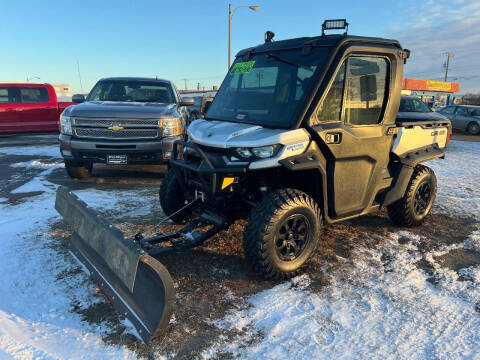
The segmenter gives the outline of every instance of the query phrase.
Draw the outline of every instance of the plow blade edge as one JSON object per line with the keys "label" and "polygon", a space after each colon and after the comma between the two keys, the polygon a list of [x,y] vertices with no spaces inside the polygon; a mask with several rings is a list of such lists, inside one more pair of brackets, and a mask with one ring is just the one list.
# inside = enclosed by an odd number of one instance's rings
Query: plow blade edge
{"label": "plow blade edge", "polygon": [[104,219],[68,189],[64,187],[59,187],[56,196],[55,207],[74,231],[70,240],[70,245],[73,253],[89,271],[93,280],[111,301],[116,309],[126,316],[134,325],[139,335],[145,342],[162,334],[168,325],[173,310],[175,295],[171,276],[162,264],[142,250],[138,243],[125,239],[121,231]]}

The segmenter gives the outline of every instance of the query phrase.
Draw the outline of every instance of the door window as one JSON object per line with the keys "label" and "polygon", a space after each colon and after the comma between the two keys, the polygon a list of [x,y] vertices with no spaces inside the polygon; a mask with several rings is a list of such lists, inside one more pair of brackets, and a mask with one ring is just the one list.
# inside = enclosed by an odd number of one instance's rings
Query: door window
{"label": "door window", "polygon": [[468,113],[467,108],[461,107],[457,107],[456,113],[457,115],[468,116]]}
{"label": "door window", "polygon": [[346,63],[344,62],[338,71],[336,76],[329,89],[327,94],[324,99],[317,111],[316,117],[312,118],[312,126],[322,122],[339,121],[341,116],[342,102],[344,90],[344,85],[345,71]]}
{"label": "door window", "polygon": [[448,106],[450,107],[446,107],[446,108],[441,110],[441,112],[449,114],[453,114],[455,111],[455,107],[453,106]]}
{"label": "door window", "polygon": [[43,87],[26,87],[24,88],[20,88],[20,92],[21,102],[24,103],[47,103],[49,100],[47,89]]}
{"label": "door window", "polygon": [[19,102],[18,89],[17,87],[0,87],[0,104],[5,103],[17,103]]}
{"label": "door window", "polygon": [[388,79],[388,64],[387,60],[383,58],[367,57],[351,57],[348,61],[348,66],[346,74],[346,85],[344,111],[344,115],[345,123],[352,125],[371,125],[380,123],[386,98]]}

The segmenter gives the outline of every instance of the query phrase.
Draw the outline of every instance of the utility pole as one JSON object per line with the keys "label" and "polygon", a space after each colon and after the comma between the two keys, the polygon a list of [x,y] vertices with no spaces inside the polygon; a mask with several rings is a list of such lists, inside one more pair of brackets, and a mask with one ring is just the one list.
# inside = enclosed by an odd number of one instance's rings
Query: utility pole
{"label": "utility pole", "polygon": [[453,58],[454,56],[454,54],[449,52],[446,52],[445,54],[447,57],[446,63],[444,64],[445,70],[445,83],[448,79],[448,74],[450,58]]}
{"label": "utility pole", "polygon": [[187,80],[189,79],[184,78],[180,80],[184,80],[185,88],[184,90],[187,90]]}

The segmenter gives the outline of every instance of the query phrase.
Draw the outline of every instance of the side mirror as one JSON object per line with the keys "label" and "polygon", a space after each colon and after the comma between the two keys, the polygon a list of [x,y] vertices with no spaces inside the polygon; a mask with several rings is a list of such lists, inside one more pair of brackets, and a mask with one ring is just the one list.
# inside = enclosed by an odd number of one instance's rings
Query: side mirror
{"label": "side mirror", "polygon": [[180,106],[191,106],[195,104],[195,102],[193,98],[189,97],[185,98],[181,98],[179,105]]}
{"label": "side mirror", "polygon": [[214,100],[207,100],[203,106],[202,113],[205,114],[208,110],[213,101]]}
{"label": "side mirror", "polygon": [[377,100],[377,86],[376,75],[362,75],[364,76],[360,76],[360,93],[361,101],[373,101]]}
{"label": "side mirror", "polygon": [[77,103],[83,103],[85,100],[85,98],[83,94],[76,94],[72,96],[72,102]]}

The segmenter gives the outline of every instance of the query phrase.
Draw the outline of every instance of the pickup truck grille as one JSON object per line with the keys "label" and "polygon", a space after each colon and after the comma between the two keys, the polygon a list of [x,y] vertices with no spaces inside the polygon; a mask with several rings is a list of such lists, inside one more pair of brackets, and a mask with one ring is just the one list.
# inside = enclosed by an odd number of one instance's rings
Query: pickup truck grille
{"label": "pickup truck grille", "polygon": [[147,138],[149,139],[158,138],[158,129],[127,129],[115,131],[112,130],[96,128],[74,128],[75,136],[81,138],[92,138],[115,139],[132,139]]}
{"label": "pickup truck grille", "polygon": [[161,133],[161,128],[159,128],[159,119],[119,119],[97,118],[73,118],[73,125],[74,135],[79,138],[106,139],[119,139],[124,140],[133,139],[153,139],[158,138]]}
{"label": "pickup truck grille", "polygon": [[74,118],[74,126],[91,127],[104,127],[106,128],[110,126],[117,125],[127,127],[141,127],[158,128],[159,124],[158,125],[159,121],[155,119],[105,119],[83,118]]}

